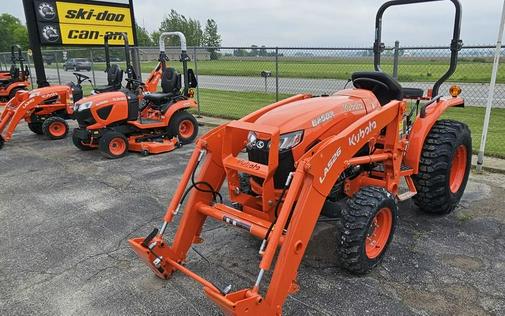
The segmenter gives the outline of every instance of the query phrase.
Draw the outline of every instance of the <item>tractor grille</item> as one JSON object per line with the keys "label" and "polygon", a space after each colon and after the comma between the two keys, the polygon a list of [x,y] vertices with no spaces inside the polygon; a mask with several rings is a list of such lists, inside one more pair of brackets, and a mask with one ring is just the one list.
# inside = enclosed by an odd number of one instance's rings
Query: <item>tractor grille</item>
{"label": "tractor grille", "polygon": [[[283,152],[279,153],[279,164],[277,169],[274,174],[274,185],[275,189],[280,189],[284,188],[285,183],[290,172],[295,171],[294,164],[294,158],[291,149]],[[247,150],[248,156],[249,161],[250,161],[266,165],[268,165],[269,149],[264,149],[253,148]],[[252,179],[259,184],[263,184],[263,179],[253,176]]]}
{"label": "tractor grille", "polygon": [[75,119],[76,119],[80,128],[84,128],[91,125],[95,124],[96,122],[92,115],[91,116],[91,112],[88,108],[86,110],[74,112]]}

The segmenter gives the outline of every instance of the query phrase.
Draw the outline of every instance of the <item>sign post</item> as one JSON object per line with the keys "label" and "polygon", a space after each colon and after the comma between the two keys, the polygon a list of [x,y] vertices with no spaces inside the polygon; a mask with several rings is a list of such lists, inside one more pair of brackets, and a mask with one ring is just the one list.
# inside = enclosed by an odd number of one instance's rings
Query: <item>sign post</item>
{"label": "sign post", "polygon": [[41,51],[41,46],[103,46],[105,35],[109,35],[109,45],[122,45],[123,41],[119,33],[126,33],[132,46],[136,46],[136,31],[133,7],[133,0],[23,0],[24,7],[30,43],[32,51],[38,86],[41,87],[49,85],[46,79]]}

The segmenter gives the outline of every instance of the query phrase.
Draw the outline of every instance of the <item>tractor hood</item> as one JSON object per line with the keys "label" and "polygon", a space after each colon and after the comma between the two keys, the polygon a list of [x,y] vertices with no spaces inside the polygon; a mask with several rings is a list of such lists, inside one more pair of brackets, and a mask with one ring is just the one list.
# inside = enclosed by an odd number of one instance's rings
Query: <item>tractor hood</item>
{"label": "tractor hood", "polygon": [[110,104],[120,102],[124,102],[125,105],[127,101],[127,95],[119,90],[114,92],[108,92],[97,94],[82,98],[82,99],[75,103],[74,108],[75,111],[81,111],[93,107],[97,107],[106,104]]}
{"label": "tractor hood", "polygon": [[266,113],[257,119],[255,123],[271,126],[279,126],[281,135],[283,134],[295,131],[321,127],[335,124],[351,116],[346,114],[361,112],[365,115],[365,104],[362,99],[354,96],[333,95],[326,97],[318,97],[297,101],[278,107]]}
{"label": "tractor hood", "polygon": [[39,96],[43,96],[55,93],[67,92],[71,89],[69,86],[65,85],[53,85],[55,86],[50,86],[34,89],[30,91],[29,92],[29,96],[32,97]]}

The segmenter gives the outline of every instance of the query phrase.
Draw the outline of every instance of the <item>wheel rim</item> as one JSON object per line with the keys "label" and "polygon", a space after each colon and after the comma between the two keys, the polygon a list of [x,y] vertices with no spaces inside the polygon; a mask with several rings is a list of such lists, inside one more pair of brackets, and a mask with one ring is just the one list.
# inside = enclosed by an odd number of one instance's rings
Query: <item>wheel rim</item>
{"label": "wheel rim", "polygon": [[369,259],[373,259],[379,256],[384,250],[389,239],[392,227],[393,219],[392,212],[390,208],[382,208],[376,215],[372,221],[367,235],[365,244],[366,254]]}
{"label": "wheel rim", "polygon": [[126,144],[124,140],[120,138],[114,138],[109,144],[109,149],[110,153],[116,156],[120,156],[121,155],[125,152],[126,148]]}
{"label": "wheel rim", "polygon": [[193,135],[194,129],[193,123],[189,120],[183,120],[179,125],[179,135],[184,138],[189,138]]}
{"label": "wheel rim", "polygon": [[459,145],[457,148],[452,160],[449,181],[449,186],[452,193],[456,193],[460,188],[463,182],[465,176],[467,164],[467,148],[463,145]]}
{"label": "wheel rim", "polygon": [[66,127],[64,123],[60,122],[54,122],[50,124],[49,129],[50,134],[56,137],[58,137],[63,136],[66,132]]}

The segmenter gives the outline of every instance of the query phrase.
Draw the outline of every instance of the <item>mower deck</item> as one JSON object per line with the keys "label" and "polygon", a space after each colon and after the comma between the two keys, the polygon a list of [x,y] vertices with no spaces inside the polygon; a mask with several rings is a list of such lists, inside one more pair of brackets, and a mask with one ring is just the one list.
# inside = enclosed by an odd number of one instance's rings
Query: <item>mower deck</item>
{"label": "mower deck", "polygon": [[158,140],[144,141],[138,140],[146,135],[138,135],[136,136],[130,136],[128,139],[128,147],[129,151],[140,152],[146,155],[149,154],[156,154],[168,152],[172,151],[181,146],[176,138],[169,139],[163,138]]}

